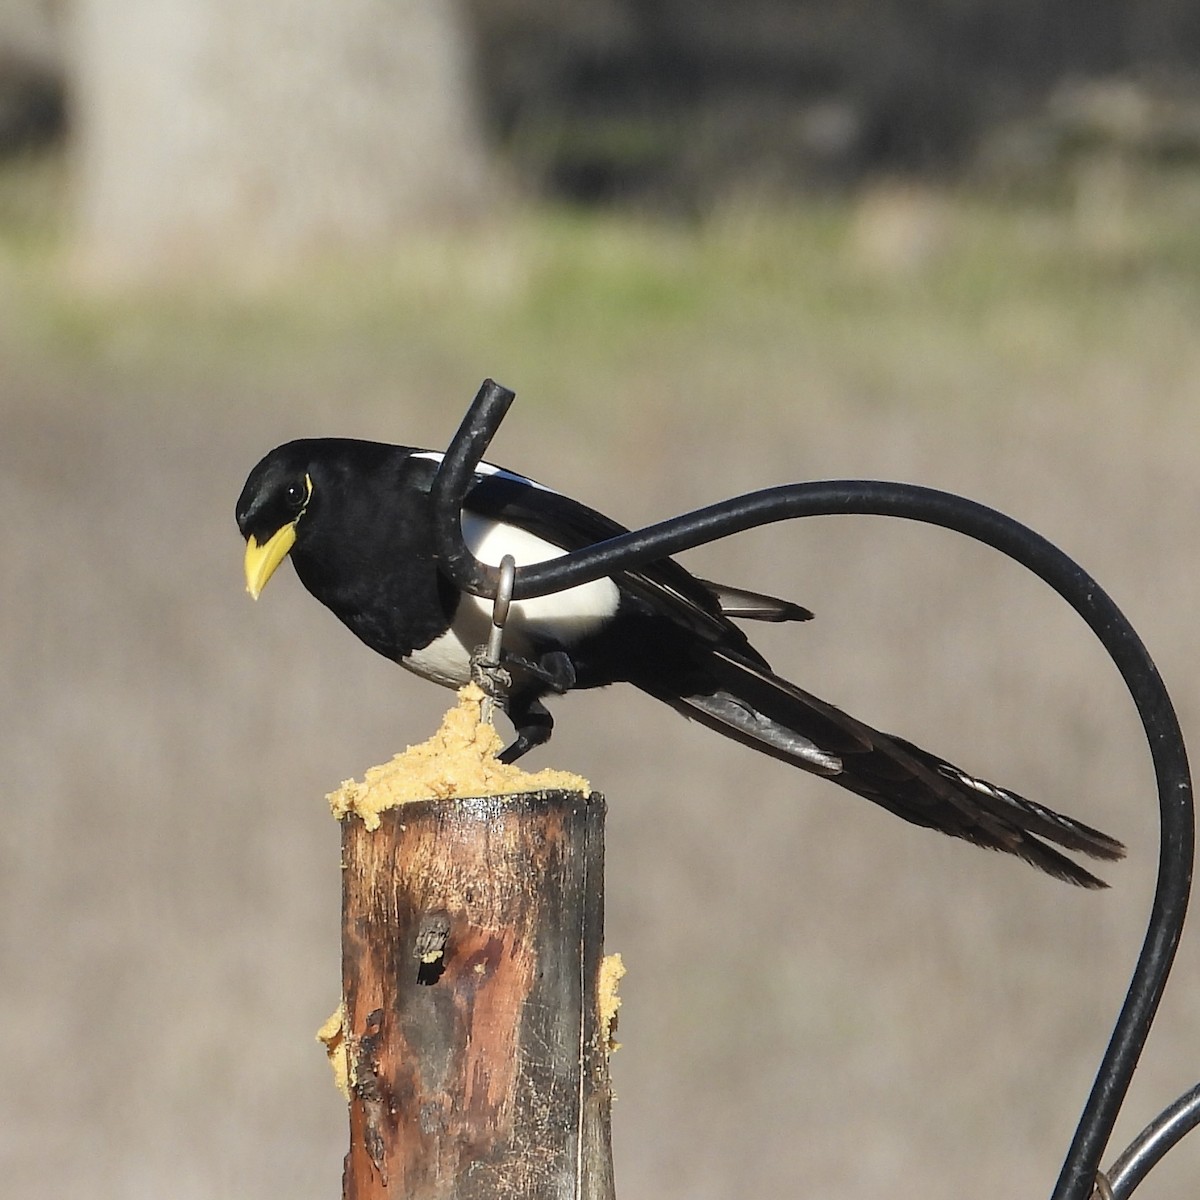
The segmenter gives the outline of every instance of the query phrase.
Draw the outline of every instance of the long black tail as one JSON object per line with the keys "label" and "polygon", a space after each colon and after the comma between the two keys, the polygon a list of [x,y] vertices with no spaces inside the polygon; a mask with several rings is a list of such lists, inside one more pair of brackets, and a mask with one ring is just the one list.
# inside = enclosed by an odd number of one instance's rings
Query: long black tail
{"label": "long black tail", "polygon": [[990,849],[1016,855],[1049,874],[1081,887],[1100,888],[1108,885],[1053,847],[1108,861],[1123,858],[1124,846],[1110,836],[970,774],[902,739],[879,732],[732,651],[714,648],[711,653],[712,692],[681,697],[658,695],[683,714],[757,750],[827,778],[907,820]]}

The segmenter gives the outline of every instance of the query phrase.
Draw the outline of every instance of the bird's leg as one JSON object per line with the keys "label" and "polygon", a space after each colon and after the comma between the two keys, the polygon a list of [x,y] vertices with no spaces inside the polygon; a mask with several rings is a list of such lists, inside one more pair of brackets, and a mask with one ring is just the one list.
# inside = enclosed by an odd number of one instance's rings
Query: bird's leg
{"label": "bird's leg", "polygon": [[543,653],[536,662],[507,654],[503,656],[503,670],[515,684],[511,686],[505,706],[507,714],[516,731],[516,739],[498,756],[501,762],[512,763],[535,747],[550,740],[554,720],[539,698],[548,691],[563,695],[576,681],[575,669],[568,655],[559,649]]}
{"label": "bird's leg", "polygon": [[502,763],[513,763],[530,750],[549,741],[553,727],[553,717],[534,693],[519,693],[515,696],[510,696],[507,707],[507,713],[514,726],[517,735],[514,741],[497,756]]}

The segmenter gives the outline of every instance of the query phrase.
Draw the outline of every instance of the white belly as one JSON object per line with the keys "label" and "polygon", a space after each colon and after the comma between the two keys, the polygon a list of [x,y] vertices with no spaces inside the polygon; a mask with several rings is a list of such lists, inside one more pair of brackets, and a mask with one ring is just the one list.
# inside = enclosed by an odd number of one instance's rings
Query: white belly
{"label": "white belly", "polygon": [[[528,648],[528,632],[554,640],[568,649],[614,614],[619,600],[618,588],[612,580],[605,578],[545,596],[512,602],[504,635],[505,648],[519,655]],[[458,688],[470,681],[470,655],[487,641],[493,602],[478,597],[464,596],[451,629],[402,661],[405,667],[443,686]],[[562,556],[566,551],[519,528],[464,512],[462,523],[465,542],[478,559],[487,565],[498,566],[503,555],[512,553],[518,567]]]}

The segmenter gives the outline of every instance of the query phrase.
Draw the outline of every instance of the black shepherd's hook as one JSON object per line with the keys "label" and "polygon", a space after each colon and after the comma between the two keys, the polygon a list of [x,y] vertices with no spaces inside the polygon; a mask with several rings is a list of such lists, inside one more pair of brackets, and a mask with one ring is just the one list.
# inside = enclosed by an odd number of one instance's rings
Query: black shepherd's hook
{"label": "black shepherd's hook", "polygon": [[[1194,835],[1191,785],[1185,746],[1174,709],[1155,665],[1132,626],[1099,585],[1061,550],[1033,531],[995,510],[955,495],[910,484],[870,481],[826,481],[792,484],[754,492],[516,571],[512,595],[517,601],[602,578],[758,526],[792,518],[837,514],[869,514],[904,518],[952,529],[1001,551],[1035,573],[1076,610],[1103,645],[1122,676],[1142,720],[1156,775],[1160,809],[1160,855],[1157,885],[1146,937],[1127,993],[1051,1200],[1086,1200],[1159,1003],[1180,938],[1189,894]],[[431,488],[440,565],[460,589],[478,596],[495,596],[497,569],[480,563],[465,545],[461,528],[461,507],[477,465],[516,395],[488,379],[482,386],[447,451]]]}

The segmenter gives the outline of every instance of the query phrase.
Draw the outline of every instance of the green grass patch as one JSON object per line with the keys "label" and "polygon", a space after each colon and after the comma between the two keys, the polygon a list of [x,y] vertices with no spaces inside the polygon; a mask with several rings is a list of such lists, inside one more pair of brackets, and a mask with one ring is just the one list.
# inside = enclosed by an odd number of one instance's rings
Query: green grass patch
{"label": "green grass patch", "polygon": [[630,380],[654,379],[709,378],[784,404],[793,393],[789,378],[820,378],[830,391],[870,403],[941,403],[967,397],[994,403],[1032,381],[1070,393],[1081,374],[1111,359],[1194,361],[1193,332],[1200,320],[1200,233],[1194,176],[1130,181],[1114,193],[1025,202],[910,187],[881,188],[841,201],[731,206],[696,223],[543,208],[521,209],[488,225],[414,236],[363,258],[316,262],[256,281],[164,280],[134,290],[85,286],[73,266],[62,163],[39,162],[0,171],[0,344],[11,359],[84,371],[109,370],[135,377],[214,382],[249,376],[265,388],[335,385],[343,377],[455,379],[493,374],[532,394],[585,403],[600,389],[619,394]]}

